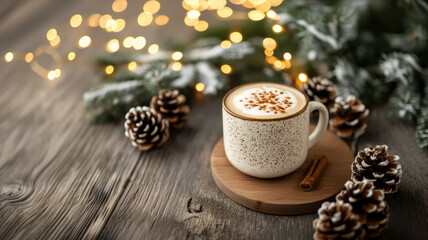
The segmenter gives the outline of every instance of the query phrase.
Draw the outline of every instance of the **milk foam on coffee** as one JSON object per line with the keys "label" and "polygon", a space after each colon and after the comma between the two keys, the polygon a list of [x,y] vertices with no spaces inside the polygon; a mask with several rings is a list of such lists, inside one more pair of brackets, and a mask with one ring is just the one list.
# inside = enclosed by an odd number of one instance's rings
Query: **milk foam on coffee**
{"label": "milk foam on coffee", "polygon": [[246,117],[258,119],[272,119],[285,117],[298,112],[306,105],[306,98],[301,92],[294,88],[279,84],[271,83],[254,83],[245,85],[236,89],[228,95],[225,104],[229,110],[239,115]]}

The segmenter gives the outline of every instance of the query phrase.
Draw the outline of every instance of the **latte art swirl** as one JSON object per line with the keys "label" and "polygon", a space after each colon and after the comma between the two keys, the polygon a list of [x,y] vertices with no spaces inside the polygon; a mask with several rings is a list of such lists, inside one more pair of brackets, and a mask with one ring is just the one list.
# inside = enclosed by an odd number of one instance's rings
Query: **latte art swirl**
{"label": "latte art swirl", "polygon": [[296,89],[283,84],[271,83],[253,83],[245,85],[234,90],[226,97],[225,102],[226,107],[231,111],[239,115],[246,117],[258,119],[272,119],[285,117],[298,112],[307,104],[307,100],[303,93],[302,93]]}

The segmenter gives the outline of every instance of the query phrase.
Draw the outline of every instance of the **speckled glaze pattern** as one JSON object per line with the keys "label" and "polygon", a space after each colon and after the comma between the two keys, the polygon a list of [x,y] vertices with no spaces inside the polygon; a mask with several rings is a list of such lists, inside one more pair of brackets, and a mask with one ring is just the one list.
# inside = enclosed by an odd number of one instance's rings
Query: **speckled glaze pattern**
{"label": "speckled glaze pattern", "polygon": [[223,107],[223,132],[226,155],[231,163],[239,170],[249,175],[264,178],[270,178],[282,176],[292,172],[302,165],[307,155],[308,136],[309,132],[309,113],[307,109],[299,115],[289,119],[274,121],[254,121],[246,120],[230,115]]}
{"label": "speckled glaze pattern", "polygon": [[[292,172],[299,168],[305,162],[308,152],[308,148],[318,141],[326,130],[328,118],[327,110],[320,106],[322,104],[310,102],[309,106],[301,113],[290,118],[267,121],[250,120],[237,117],[232,115],[223,107],[223,132],[225,151],[227,157],[231,164],[239,170],[251,176],[262,178],[273,178],[283,176]],[[321,115],[319,125],[311,136],[311,140],[309,140],[309,113],[314,110],[320,110]]]}

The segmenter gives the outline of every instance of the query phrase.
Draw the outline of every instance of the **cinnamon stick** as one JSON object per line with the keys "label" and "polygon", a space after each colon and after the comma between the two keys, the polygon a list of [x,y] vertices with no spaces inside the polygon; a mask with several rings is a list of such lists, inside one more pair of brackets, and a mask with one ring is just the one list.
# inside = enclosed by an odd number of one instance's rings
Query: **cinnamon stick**
{"label": "cinnamon stick", "polygon": [[314,185],[317,180],[323,169],[327,163],[327,157],[324,155],[319,158],[316,158],[313,162],[310,168],[305,177],[301,182],[300,184],[300,188],[304,191],[310,191]]}

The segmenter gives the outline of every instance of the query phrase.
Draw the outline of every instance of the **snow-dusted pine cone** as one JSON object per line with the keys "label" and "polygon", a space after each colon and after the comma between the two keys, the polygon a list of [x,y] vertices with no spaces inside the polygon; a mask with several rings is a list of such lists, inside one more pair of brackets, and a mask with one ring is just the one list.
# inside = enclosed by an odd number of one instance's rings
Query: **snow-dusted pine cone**
{"label": "snow-dusted pine cone", "polygon": [[387,227],[389,218],[389,208],[387,204],[384,200],[384,194],[383,190],[375,190],[373,183],[372,183],[365,180],[360,182],[347,181],[345,184],[345,190],[342,190],[336,197],[336,201],[340,203],[348,203],[352,205],[353,211],[354,213],[359,214],[363,222],[363,226],[366,231],[366,235],[370,237],[376,237]]}
{"label": "snow-dusted pine cone", "polygon": [[317,77],[315,77],[310,79],[304,84],[303,88],[304,92],[308,95],[309,99],[312,100],[318,101],[322,103],[329,109],[331,108],[335,100],[337,91],[336,87],[329,80],[325,78]]}
{"label": "snow-dusted pine cone", "polygon": [[355,181],[360,181],[365,180],[369,181],[373,183],[376,189],[382,189],[386,193],[393,193],[397,191],[398,184],[400,183],[402,175],[401,165],[398,161],[400,158],[396,155],[389,155],[387,151],[388,147],[385,145],[379,146],[374,147],[366,148],[358,153],[352,165],[352,179]]}
{"label": "snow-dusted pine cone", "polygon": [[332,239],[363,239],[365,232],[362,227],[362,223],[360,219],[360,216],[352,212],[352,207],[349,203],[329,202],[324,202],[321,207],[318,211],[319,218],[314,220],[313,225],[315,232],[313,237],[317,240]]}
{"label": "snow-dusted pine cone", "polygon": [[162,118],[161,114],[157,112],[153,109],[145,106],[141,107],[138,106],[129,110],[125,117],[126,120],[124,124],[125,130],[125,134],[132,142],[133,146],[137,147],[141,150],[145,151],[150,149],[154,147],[158,147],[165,143],[169,136],[169,123],[167,119]]}
{"label": "snow-dusted pine cone", "polygon": [[361,101],[354,96],[350,96],[345,99],[341,97],[337,97],[333,106],[329,111],[334,115],[330,120],[330,129],[335,132],[338,136],[343,137],[350,137],[352,136],[357,137],[364,133],[367,126],[365,119],[368,115],[369,111]]}
{"label": "snow-dusted pine cone", "polygon": [[190,111],[189,106],[185,104],[186,100],[184,95],[180,94],[178,90],[173,90],[163,89],[159,91],[158,96],[153,96],[151,101],[150,106],[161,114],[165,118],[170,122],[171,126],[175,128],[179,128],[183,127],[187,120]]}

